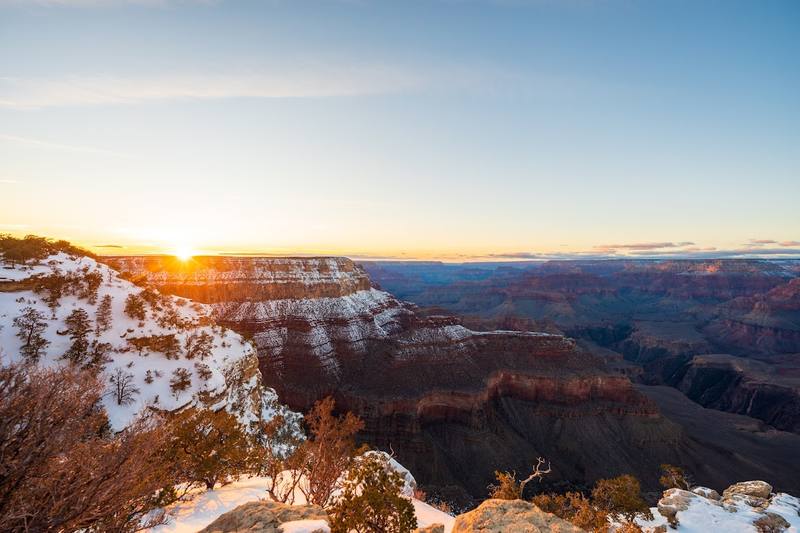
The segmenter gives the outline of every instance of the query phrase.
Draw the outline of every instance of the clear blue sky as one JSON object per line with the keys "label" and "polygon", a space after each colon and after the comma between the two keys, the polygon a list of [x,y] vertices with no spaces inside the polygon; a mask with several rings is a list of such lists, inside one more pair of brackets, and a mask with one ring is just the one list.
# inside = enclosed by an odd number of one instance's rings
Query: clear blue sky
{"label": "clear blue sky", "polygon": [[548,253],[698,254],[734,250],[798,253],[800,237],[800,1],[431,0],[370,1],[0,0],[0,231],[44,233],[89,245],[114,244],[131,251],[188,247],[205,251],[257,251],[417,257],[476,258]]}

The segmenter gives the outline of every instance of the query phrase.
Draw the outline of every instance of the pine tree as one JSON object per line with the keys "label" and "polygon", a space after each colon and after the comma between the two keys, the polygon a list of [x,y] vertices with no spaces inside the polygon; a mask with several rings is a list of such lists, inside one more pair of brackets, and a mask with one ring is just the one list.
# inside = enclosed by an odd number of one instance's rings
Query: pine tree
{"label": "pine tree", "polygon": [[213,373],[209,366],[204,363],[198,362],[194,365],[198,375],[203,381],[208,381],[212,377]]}
{"label": "pine tree", "polygon": [[388,465],[388,459],[381,454],[368,454],[358,458],[346,474],[340,496],[328,510],[331,517],[331,532],[336,533],[347,533],[351,531],[379,531],[385,533],[402,533],[414,530],[418,526],[412,502],[401,494],[405,479]]}
{"label": "pine tree", "polygon": [[38,362],[43,349],[51,343],[42,336],[46,328],[45,315],[32,307],[27,307],[22,310],[21,315],[13,319],[13,324],[18,330],[17,337],[24,341],[20,351],[27,361],[34,363]]}
{"label": "pine tree", "polygon": [[176,416],[171,425],[172,442],[165,451],[164,457],[167,462],[176,466],[180,478],[191,483],[201,483],[211,490],[218,482],[249,472],[252,460],[252,443],[239,422],[234,416],[223,409],[216,412],[205,409],[187,409]]}
{"label": "pine tree", "polygon": [[144,298],[135,294],[129,294],[126,299],[124,310],[125,314],[134,319],[141,321],[145,320],[146,314]]}
{"label": "pine tree", "polygon": [[83,308],[77,308],[71,312],[65,320],[69,337],[73,341],[68,351],[64,354],[64,358],[69,360],[73,364],[82,364],[88,353],[89,347],[89,342],[87,336],[92,329],[88,314]]}
{"label": "pine tree", "polygon": [[213,354],[213,336],[204,331],[199,334],[193,334],[186,338],[186,359],[192,359],[198,357],[201,361]]}
{"label": "pine tree", "polygon": [[170,381],[170,388],[176,398],[191,385],[191,373],[185,368],[182,367],[177,369],[173,372],[173,376]]}
{"label": "pine tree", "polygon": [[96,332],[98,335],[110,329],[112,322],[112,295],[106,294],[101,300],[97,308],[95,321],[96,325]]}
{"label": "pine tree", "polygon": [[109,362],[108,353],[112,349],[112,345],[110,343],[100,342],[94,339],[91,343],[88,353],[88,359],[84,366],[85,368],[94,372],[98,372],[102,370],[105,365]]}
{"label": "pine tree", "polygon": [[103,278],[101,273],[97,271],[92,271],[84,274],[82,282],[83,282],[83,286],[79,294],[80,297],[87,299],[90,304],[94,305],[97,301],[98,291],[101,284],[102,284]]}

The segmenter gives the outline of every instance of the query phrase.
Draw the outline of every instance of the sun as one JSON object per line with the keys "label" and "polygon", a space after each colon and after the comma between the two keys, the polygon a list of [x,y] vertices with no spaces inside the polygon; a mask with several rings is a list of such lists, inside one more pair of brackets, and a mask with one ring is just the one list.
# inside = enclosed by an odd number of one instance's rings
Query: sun
{"label": "sun", "polygon": [[173,253],[174,256],[182,261],[186,261],[192,258],[195,254],[194,250],[190,246],[186,245],[179,245],[174,248]]}

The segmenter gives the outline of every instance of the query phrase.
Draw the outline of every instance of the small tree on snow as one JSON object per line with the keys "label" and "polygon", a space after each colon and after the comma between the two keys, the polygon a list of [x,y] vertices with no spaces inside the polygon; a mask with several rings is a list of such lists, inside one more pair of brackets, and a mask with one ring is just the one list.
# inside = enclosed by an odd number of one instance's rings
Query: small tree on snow
{"label": "small tree on snow", "polygon": [[134,319],[141,321],[145,320],[146,314],[145,301],[141,296],[134,294],[129,294],[126,299],[124,309],[125,314]]}
{"label": "small tree on snow", "polygon": [[173,376],[170,381],[170,388],[173,394],[177,398],[180,394],[180,393],[188,389],[191,385],[191,373],[185,368],[182,367],[175,370],[172,375]]}
{"label": "small tree on snow", "polygon": [[207,357],[211,356],[213,349],[213,336],[204,331],[199,334],[193,334],[187,337],[185,344],[186,346],[186,359],[192,359],[197,357],[201,360],[203,360]]}
{"label": "small tree on snow", "polygon": [[98,373],[110,360],[107,354],[111,351],[112,347],[111,343],[100,342],[96,340],[93,340],[88,351],[88,359],[84,365],[85,368]]}
{"label": "small tree on snow", "polygon": [[42,336],[46,328],[45,315],[31,307],[27,307],[22,310],[21,315],[13,319],[13,324],[18,330],[17,335],[23,342],[20,351],[27,361],[35,363],[39,360],[42,350],[51,343]]}
{"label": "small tree on snow", "polygon": [[79,297],[87,299],[90,304],[94,305],[97,301],[98,291],[101,284],[102,284],[103,278],[101,273],[97,271],[85,273],[82,280],[83,286],[79,293]]}
{"label": "small tree on snow", "polygon": [[96,332],[98,335],[110,329],[112,322],[112,299],[111,295],[106,294],[101,300],[96,311],[96,316],[95,320],[96,326]]}
{"label": "small tree on snow", "polygon": [[209,366],[204,363],[198,362],[194,365],[198,375],[203,381],[208,381],[212,377],[213,373]]}
{"label": "small tree on snow", "polygon": [[110,378],[112,386],[111,394],[119,406],[124,406],[129,405],[134,402],[135,396],[141,391],[134,385],[134,375],[120,368],[116,368]]}
{"label": "small tree on snow", "polygon": [[64,358],[69,360],[73,364],[82,364],[89,350],[89,343],[87,336],[92,329],[88,314],[83,308],[77,308],[71,312],[65,320],[69,337],[73,341],[68,351],[64,354]]}

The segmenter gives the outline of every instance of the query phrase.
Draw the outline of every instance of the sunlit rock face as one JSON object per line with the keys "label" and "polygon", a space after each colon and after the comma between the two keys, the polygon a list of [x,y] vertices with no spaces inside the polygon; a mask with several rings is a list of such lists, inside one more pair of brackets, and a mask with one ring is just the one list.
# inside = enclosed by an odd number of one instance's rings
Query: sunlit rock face
{"label": "sunlit rock face", "polygon": [[277,390],[282,401],[297,409],[306,409],[323,396],[334,395],[340,410],[352,410],[366,421],[362,438],[375,446],[395,452],[398,459],[415,473],[423,487],[457,486],[473,497],[483,497],[495,468],[525,470],[532,456],[558,457],[562,466],[553,477],[580,484],[623,471],[639,473],[646,484],[656,484],[659,463],[686,464],[693,451],[678,427],[662,418],[654,404],[633,388],[628,378],[608,371],[601,360],[579,350],[574,341],[561,335],[534,332],[472,331],[453,318],[417,316],[414,307],[373,286],[361,267],[344,258],[197,258],[187,263],[164,257],[112,258],[114,266],[134,277],[141,276],[161,290],[211,304],[216,320],[255,340],[265,383]]}

